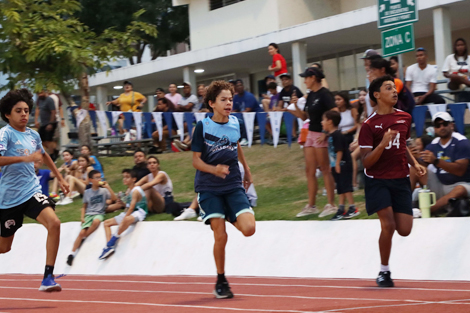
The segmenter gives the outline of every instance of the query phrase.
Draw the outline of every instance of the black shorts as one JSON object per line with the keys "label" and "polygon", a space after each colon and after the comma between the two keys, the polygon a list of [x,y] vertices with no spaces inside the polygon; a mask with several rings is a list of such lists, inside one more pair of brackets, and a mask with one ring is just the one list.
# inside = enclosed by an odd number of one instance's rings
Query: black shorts
{"label": "black shorts", "polygon": [[353,192],[352,177],[353,176],[351,168],[341,167],[341,173],[337,175],[335,168],[333,167],[332,166],[331,171],[333,176],[336,184],[337,194],[339,195],[344,194],[349,192]]}
{"label": "black shorts", "polygon": [[43,210],[48,207],[55,209],[55,203],[52,199],[47,196],[40,193],[36,193],[35,195],[25,202],[15,207],[7,209],[0,209],[0,221],[1,225],[0,230],[0,237],[9,237],[15,234],[16,231],[22,226],[23,222],[23,214],[35,220]]}
{"label": "black shorts", "polygon": [[412,197],[411,186],[409,177],[396,179],[376,179],[365,176],[365,191],[366,209],[369,216],[383,209],[391,206],[394,213],[401,213],[413,215],[412,208]]}
{"label": "black shorts", "polygon": [[50,142],[54,141],[54,136],[55,130],[57,126],[57,123],[53,123],[49,124],[52,125],[52,129],[49,131],[45,130],[48,125],[42,126],[39,128],[38,132],[43,142]]}

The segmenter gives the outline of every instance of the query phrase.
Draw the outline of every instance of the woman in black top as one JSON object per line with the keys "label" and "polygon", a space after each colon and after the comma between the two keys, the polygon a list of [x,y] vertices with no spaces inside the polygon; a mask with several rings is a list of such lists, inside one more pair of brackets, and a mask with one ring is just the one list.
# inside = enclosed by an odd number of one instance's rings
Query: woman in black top
{"label": "woman in black top", "polygon": [[310,119],[309,130],[307,139],[304,145],[304,153],[306,165],[306,172],[308,185],[309,199],[308,203],[296,217],[300,217],[320,212],[316,207],[316,196],[318,187],[316,175],[317,167],[322,172],[327,192],[328,203],[320,215],[320,217],[336,213],[337,209],[334,204],[334,181],[331,173],[328,152],[328,142],[326,136],[322,131],[322,127],[321,122],[323,114],[327,111],[336,108],[333,96],[328,89],[322,87],[322,81],[325,77],[322,71],[315,67],[309,67],[300,76],[305,78],[306,87],[311,90],[307,98],[304,111],[300,110],[295,102],[296,111],[290,111],[297,117],[303,120]]}

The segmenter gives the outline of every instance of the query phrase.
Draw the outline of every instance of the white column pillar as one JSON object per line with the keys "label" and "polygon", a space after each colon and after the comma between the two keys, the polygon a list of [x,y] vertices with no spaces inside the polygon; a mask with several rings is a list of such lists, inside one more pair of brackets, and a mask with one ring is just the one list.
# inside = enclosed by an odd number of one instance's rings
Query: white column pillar
{"label": "white column pillar", "polygon": [[[438,78],[441,79],[443,78],[441,70],[445,59],[453,51],[452,44],[452,34],[451,25],[450,12],[449,8],[445,7],[440,7],[433,10],[433,17],[434,37],[435,53],[436,63],[438,67]],[[445,88],[445,85],[439,84],[438,86]]]}
{"label": "white column pillar", "polygon": [[96,88],[96,104],[97,110],[107,110],[106,101],[107,103],[107,89],[108,88],[99,86],[99,87]]}
{"label": "white column pillar", "polygon": [[191,85],[191,89],[193,94],[196,94],[197,92],[196,79],[194,71],[195,67],[193,66],[188,66],[183,68],[183,81],[185,82],[189,82]]}
{"label": "white column pillar", "polygon": [[152,112],[155,107],[156,103],[155,105],[155,97],[152,95],[148,96],[147,95],[148,108],[148,112]]}
{"label": "white column pillar", "polygon": [[292,51],[292,55],[293,65],[292,63],[293,71],[293,84],[297,87],[305,92],[306,88],[299,74],[304,72],[307,65],[307,46],[305,42],[300,41],[292,43],[291,47]]}

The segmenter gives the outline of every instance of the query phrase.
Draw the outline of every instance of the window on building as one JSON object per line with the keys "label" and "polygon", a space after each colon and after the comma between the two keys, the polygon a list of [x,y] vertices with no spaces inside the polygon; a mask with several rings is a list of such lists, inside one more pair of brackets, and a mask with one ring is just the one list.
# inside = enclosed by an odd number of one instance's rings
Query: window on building
{"label": "window on building", "polygon": [[210,6],[210,10],[214,10],[217,9],[230,5],[240,2],[244,1],[245,0],[209,0]]}

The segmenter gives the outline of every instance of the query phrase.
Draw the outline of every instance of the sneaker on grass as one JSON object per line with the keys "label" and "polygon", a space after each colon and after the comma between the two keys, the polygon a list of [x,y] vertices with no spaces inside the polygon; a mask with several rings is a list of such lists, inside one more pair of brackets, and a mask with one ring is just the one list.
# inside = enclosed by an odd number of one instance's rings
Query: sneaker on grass
{"label": "sneaker on grass", "polygon": [[232,293],[229,285],[226,281],[222,283],[217,283],[213,292],[217,299],[224,299],[233,298],[233,293]]}
{"label": "sneaker on grass", "polygon": [[297,214],[296,217],[301,217],[310,215],[319,213],[319,211],[314,204],[314,206],[312,206],[308,205],[310,204],[306,204],[306,205],[302,210],[302,211]]}
{"label": "sneaker on grass", "polygon": [[69,197],[64,197],[64,198],[56,203],[56,205],[67,205],[73,203],[73,199]]}
{"label": "sneaker on grass", "polygon": [[391,278],[391,272],[389,271],[380,271],[376,280],[378,287],[394,287],[394,283],[392,279]]}
{"label": "sneaker on grass", "polygon": [[240,145],[243,146],[248,146],[249,144],[248,140],[244,138],[242,140],[241,138]]}
{"label": "sneaker on grass", "polygon": [[178,216],[173,219],[176,221],[186,220],[190,219],[198,217],[194,209],[189,208],[185,208],[183,212]]}
{"label": "sneaker on grass", "polygon": [[335,215],[330,219],[333,221],[340,220],[344,218],[345,218],[345,214],[344,210],[342,211],[338,210]]}
{"label": "sneaker on grass", "polygon": [[334,214],[337,212],[338,208],[335,206],[330,204],[326,204],[323,210],[319,215],[319,217],[324,217],[329,215]]}
{"label": "sneaker on grass", "polygon": [[56,283],[53,275],[49,274],[46,278],[44,278],[39,289],[39,291],[53,292],[54,291],[60,291],[62,290],[61,285]]}
{"label": "sneaker on grass", "polygon": [[350,207],[346,213],[344,217],[346,219],[350,219],[354,217],[359,215],[360,213],[357,208],[354,208]]}
{"label": "sneaker on grass", "polygon": [[72,191],[71,196],[72,199],[80,196],[80,193],[77,191]]}

